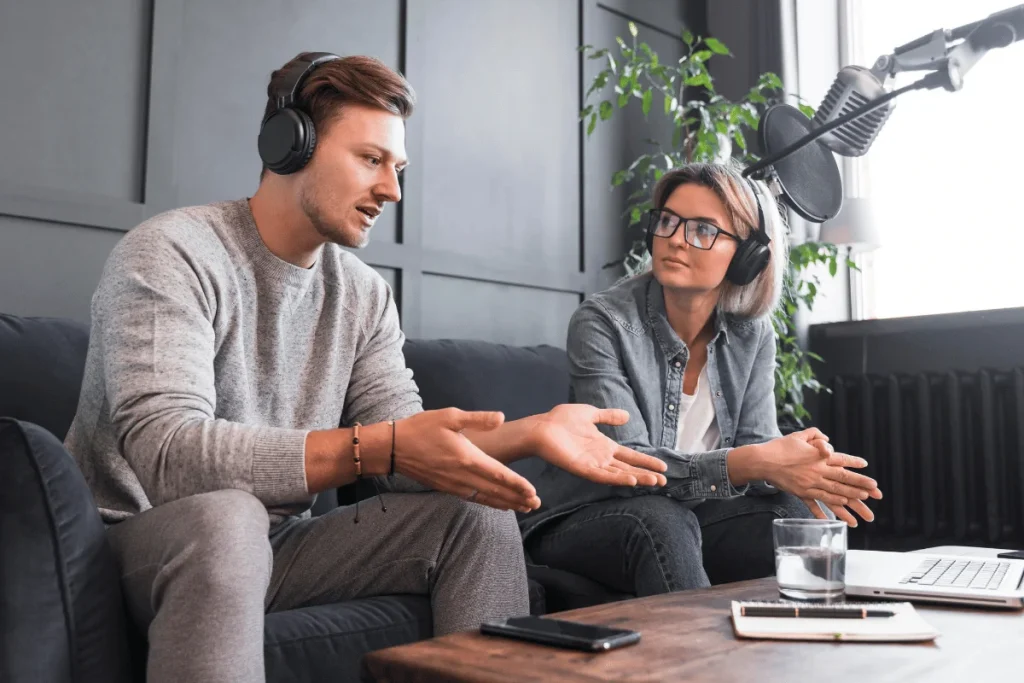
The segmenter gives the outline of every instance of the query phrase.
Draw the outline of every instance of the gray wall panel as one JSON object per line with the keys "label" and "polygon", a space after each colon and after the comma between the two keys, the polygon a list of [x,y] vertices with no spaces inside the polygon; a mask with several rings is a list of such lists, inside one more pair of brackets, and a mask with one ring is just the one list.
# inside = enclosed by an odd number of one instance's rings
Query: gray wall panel
{"label": "gray wall panel", "polygon": [[151,3],[143,0],[91,0],[82,3],[62,0],[0,1],[0,146],[3,162],[0,166],[0,184],[28,188],[68,190],[137,202],[141,201],[149,55]]}
{"label": "gray wall panel", "polygon": [[91,298],[109,253],[124,233],[117,231],[100,230],[67,225],[47,225],[37,221],[0,216],[0,312],[22,315],[66,317],[88,322]]}
{"label": "gray wall panel", "polygon": [[521,345],[546,344],[564,348],[568,322],[580,301],[578,294],[496,284],[437,275],[424,274],[420,298],[423,314],[421,338],[455,337]]}
{"label": "gray wall panel", "polygon": [[578,3],[525,0],[514,2],[481,2],[477,0],[438,0],[409,3],[409,75],[421,94],[420,123],[429,133],[422,141],[422,159],[414,159],[423,182],[422,205],[406,209],[421,213],[424,245],[468,255],[535,264],[559,270],[579,267],[579,129],[576,118],[578,99],[578,54],[575,50],[579,18]]}

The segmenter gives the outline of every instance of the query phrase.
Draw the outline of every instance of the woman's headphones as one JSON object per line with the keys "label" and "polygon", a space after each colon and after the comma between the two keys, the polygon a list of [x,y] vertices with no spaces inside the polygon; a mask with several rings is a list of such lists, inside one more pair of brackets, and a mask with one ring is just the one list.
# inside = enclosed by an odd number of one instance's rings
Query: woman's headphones
{"label": "woman's headphones", "polygon": [[272,95],[274,109],[263,119],[258,139],[258,149],[263,164],[271,171],[280,175],[291,174],[303,168],[312,156],[316,143],[315,127],[309,115],[296,106],[296,100],[303,82],[316,67],[325,62],[340,59],[337,55],[315,51],[292,65],[280,80]]}
{"label": "woman's headphones", "polygon": [[[741,286],[749,284],[765,269],[771,258],[770,239],[766,232],[765,220],[762,207],[753,183],[748,179],[747,181],[753,194],[758,213],[758,226],[748,237],[739,241],[734,255],[731,260],[725,276],[727,280],[734,284]],[[646,245],[649,253],[653,254],[653,221],[648,226],[646,233]]]}

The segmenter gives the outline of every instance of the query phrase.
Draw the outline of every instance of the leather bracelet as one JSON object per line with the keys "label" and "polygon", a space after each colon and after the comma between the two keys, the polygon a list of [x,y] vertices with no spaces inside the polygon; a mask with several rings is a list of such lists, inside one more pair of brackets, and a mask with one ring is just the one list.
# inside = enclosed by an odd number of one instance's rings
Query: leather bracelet
{"label": "leather bracelet", "polygon": [[361,424],[357,422],[354,425],[354,432],[352,441],[353,447],[353,456],[357,480],[360,479],[362,475],[362,467],[360,449],[359,431]]}
{"label": "leather bracelet", "polygon": [[395,472],[395,436],[396,424],[394,420],[390,421],[392,432],[392,439],[390,455],[390,466],[388,475],[389,479],[393,479]]}

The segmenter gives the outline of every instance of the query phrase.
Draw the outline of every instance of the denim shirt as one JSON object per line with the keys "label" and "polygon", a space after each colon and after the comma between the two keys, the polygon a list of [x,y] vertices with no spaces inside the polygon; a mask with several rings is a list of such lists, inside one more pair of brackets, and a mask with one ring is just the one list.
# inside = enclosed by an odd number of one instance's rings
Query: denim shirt
{"label": "denim shirt", "polygon": [[656,493],[670,496],[692,507],[706,499],[777,492],[769,483],[757,482],[738,489],[729,481],[725,457],[732,447],[765,442],[781,435],[777,423],[774,393],[776,342],[770,317],[746,319],[720,313],[715,316],[715,332],[707,348],[706,370],[721,438],[718,449],[702,453],[686,453],[675,450],[678,428],[677,410],[689,351],[668,322],[662,287],[649,271],[586,299],[570,320],[567,343],[572,394],[571,400],[604,408],[620,408],[630,413],[629,423],[619,426],[601,425],[601,431],[617,442],[643,453],[656,456],[667,464],[666,487],[612,487],[589,482],[553,467],[545,471],[537,486],[543,507],[520,519],[525,537],[542,523],[596,501],[614,497]]}

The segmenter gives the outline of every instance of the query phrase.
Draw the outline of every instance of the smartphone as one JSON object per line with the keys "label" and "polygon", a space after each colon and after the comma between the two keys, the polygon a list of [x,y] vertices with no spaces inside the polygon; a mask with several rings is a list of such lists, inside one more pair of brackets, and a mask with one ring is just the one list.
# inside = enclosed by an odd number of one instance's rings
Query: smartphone
{"label": "smartphone", "polygon": [[1024,560],[1024,550],[1019,550],[1017,551],[1011,551],[1000,553],[996,556],[999,558],[1008,559],[1013,559]]}
{"label": "smartphone", "polygon": [[501,622],[488,622],[481,625],[481,633],[524,640],[531,642],[591,652],[602,652],[637,643],[641,633],[634,631],[533,616],[510,618]]}

